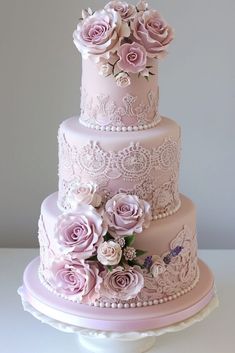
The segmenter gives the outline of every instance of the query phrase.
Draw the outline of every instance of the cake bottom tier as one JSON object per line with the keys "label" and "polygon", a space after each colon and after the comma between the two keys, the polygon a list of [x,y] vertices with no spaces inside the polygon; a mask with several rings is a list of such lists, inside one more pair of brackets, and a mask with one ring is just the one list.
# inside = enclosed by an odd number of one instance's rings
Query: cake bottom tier
{"label": "cake bottom tier", "polygon": [[[138,258],[138,262],[141,267],[137,266],[141,271],[144,281],[142,288],[132,299],[125,300],[119,296],[107,296],[105,291],[102,291],[102,282],[100,294],[91,304],[103,308],[133,308],[137,307],[161,304],[175,299],[187,293],[195,287],[199,279],[199,271],[197,255],[196,220],[195,207],[191,200],[181,194],[181,208],[173,215],[163,219],[152,221],[150,227],[140,234],[136,235],[136,239],[133,245],[136,249],[144,250],[145,254]],[[60,292],[60,275],[65,273],[65,276],[74,276],[74,273],[70,272],[68,264],[61,266],[60,262],[64,255],[63,250],[58,244],[55,234],[57,222],[62,213],[57,206],[57,193],[54,193],[45,199],[42,204],[39,225],[40,261],[39,277],[48,290],[65,299],[80,302],[79,296],[65,294]],[[55,263],[59,269],[56,275],[57,281],[52,280]],[[129,286],[134,292],[136,289],[133,283],[130,283]],[[74,277],[74,281],[80,280]]]}

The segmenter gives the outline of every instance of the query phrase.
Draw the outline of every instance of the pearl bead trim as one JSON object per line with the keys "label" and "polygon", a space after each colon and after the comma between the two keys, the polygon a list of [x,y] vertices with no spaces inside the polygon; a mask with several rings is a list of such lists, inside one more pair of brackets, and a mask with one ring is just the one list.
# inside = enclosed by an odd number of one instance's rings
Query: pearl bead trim
{"label": "pearl bead trim", "polygon": [[178,298],[187,293],[191,291],[196,285],[198,281],[198,278],[192,285],[187,288],[176,293],[170,296],[167,296],[160,299],[151,300],[147,301],[138,301],[137,303],[133,302],[131,303],[120,303],[100,302],[96,301],[92,306],[103,308],[123,309],[138,308],[151,306],[156,305],[163,304]]}
{"label": "pearl bead trim", "polygon": [[[105,302],[101,301],[101,302],[97,301],[88,305],[92,306],[102,308],[123,309],[138,308],[156,305],[163,304],[178,298],[185,294],[189,292],[195,287],[199,280],[199,275],[198,275],[193,283],[187,288],[179,291],[174,294],[158,299],[145,301],[141,301],[129,303],[119,303]],[[44,277],[40,266],[39,268],[38,274],[39,276],[40,282],[53,294],[59,297],[69,301],[79,303],[79,301],[75,298],[71,298],[60,293],[59,293],[50,286],[46,281]]]}
{"label": "pearl bead trim", "polygon": [[140,131],[145,130],[156,127],[159,122],[160,122],[161,118],[160,114],[158,112],[152,123],[142,125],[130,126],[113,126],[111,125],[103,126],[96,124],[87,123],[81,120],[80,119],[80,123],[84,126],[88,128],[94,129],[98,131],[113,132],[125,132]]}
{"label": "pearl bead trim", "polygon": [[172,210],[170,211],[155,215],[154,217],[153,215],[153,220],[157,220],[160,219],[165,218],[174,214],[178,211],[181,206],[181,201],[179,201],[178,205]]}

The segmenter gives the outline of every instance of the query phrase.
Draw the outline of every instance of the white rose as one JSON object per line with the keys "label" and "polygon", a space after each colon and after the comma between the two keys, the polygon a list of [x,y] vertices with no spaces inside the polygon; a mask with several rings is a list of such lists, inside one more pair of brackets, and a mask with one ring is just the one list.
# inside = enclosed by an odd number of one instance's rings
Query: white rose
{"label": "white rose", "polygon": [[112,74],[112,67],[109,63],[105,63],[101,65],[99,69],[99,75],[107,77],[108,76]]}
{"label": "white rose", "polygon": [[116,265],[120,262],[122,255],[122,251],[121,246],[117,243],[113,241],[109,240],[111,241],[103,242],[103,243],[99,245],[97,252],[97,257],[100,263],[104,265],[109,265],[111,266]]}
{"label": "white rose", "polygon": [[97,185],[96,185],[92,183],[85,184],[79,183],[74,183],[71,187],[68,193],[67,198],[67,202],[70,206],[71,209],[76,209],[77,206],[82,203],[85,204],[91,205],[94,207],[99,207],[102,201],[102,197],[97,193]]}
{"label": "white rose", "polygon": [[130,77],[127,73],[123,72],[120,72],[116,77],[116,82],[118,87],[120,87],[124,88],[130,85],[131,83]]}
{"label": "white rose", "polygon": [[164,262],[160,256],[157,255],[152,257],[153,263],[150,269],[150,271],[152,274],[154,278],[156,278],[161,274],[165,272],[166,268],[166,266]]}

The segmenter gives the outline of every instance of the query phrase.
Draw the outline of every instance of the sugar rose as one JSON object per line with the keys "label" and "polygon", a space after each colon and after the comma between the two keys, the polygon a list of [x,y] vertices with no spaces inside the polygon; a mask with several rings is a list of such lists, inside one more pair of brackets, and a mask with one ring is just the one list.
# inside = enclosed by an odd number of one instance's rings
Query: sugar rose
{"label": "sugar rose", "polygon": [[113,271],[109,272],[104,276],[103,281],[101,288],[101,293],[108,298],[115,298],[121,300],[128,300],[136,297],[141,290],[144,286],[144,279],[141,268],[137,266],[126,268],[119,266],[113,270]]}
{"label": "sugar rose", "polygon": [[102,58],[109,59],[110,55],[116,51],[122,39],[130,35],[130,29],[127,23],[123,22],[119,13],[112,9],[107,10],[103,9],[104,10],[97,11],[92,15],[87,17],[82,21],[78,25],[76,30],[73,35],[75,45],[79,51],[80,51],[84,58],[91,57],[95,62],[99,62]]}
{"label": "sugar rose", "polygon": [[100,263],[104,265],[109,265],[111,266],[116,265],[120,262],[122,255],[122,251],[121,246],[117,243],[113,241],[106,241],[108,242],[104,242],[98,246],[97,257]]}
{"label": "sugar rose", "polygon": [[136,10],[135,6],[126,2],[120,1],[110,1],[105,7],[105,9],[113,9],[119,13],[123,21],[129,21],[134,18],[135,14],[136,14]]}
{"label": "sugar rose", "polygon": [[120,72],[116,77],[116,82],[117,86],[123,88],[128,87],[131,83],[130,77],[127,73],[123,72]]}
{"label": "sugar rose", "polygon": [[71,209],[75,209],[80,203],[91,205],[94,207],[99,207],[101,203],[102,199],[102,197],[98,194],[97,189],[97,185],[93,183],[81,183],[77,182],[77,183],[72,184],[67,195],[66,200],[68,205],[70,205]]}
{"label": "sugar rose", "polygon": [[118,55],[120,59],[118,62],[118,65],[120,69],[127,72],[136,73],[143,71],[146,67],[147,58],[147,54],[145,48],[141,45],[137,43],[133,42],[134,43],[126,43],[120,46],[117,52]]}
{"label": "sugar rose", "polygon": [[51,275],[49,276],[48,281],[52,288],[56,290],[60,294],[67,296],[72,299],[81,302],[79,303],[89,304],[93,302],[99,297],[99,292],[102,279],[99,274],[99,270],[96,264],[92,263],[87,263],[84,261],[74,261],[72,262],[67,259],[60,258],[52,264],[51,269],[47,272]]}
{"label": "sugar rose", "polygon": [[70,213],[66,213],[61,215],[58,219],[55,229],[55,239],[58,244],[61,253],[65,253],[66,254],[70,253],[72,257],[79,259],[86,259],[94,255],[99,245],[103,241],[103,237],[107,230],[107,228],[103,221],[103,219],[100,214],[96,211],[94,207],[84,204],[80,204],[76,210]]}
{"label": "sugar rose", "polygon": [[114,196],[112,199],[108,200],[105,206],[106,216],[106,220],[108,225],[109,231],[115,238],[142,232],[144,228],[146,228],[150,225],[151,215],[150,205],[145,201],[140,199],[136,196],[124,194],[121,193]]}
{"label": "sugar rose", "polygon": [[168,47],[170,42],[173,40],[174,36],[173,30],[161,16],[156,10],[149,10],[144,12],[140,12],[131,23],[131,26],[135,40],[136,41],[145,47],[149,57],[154,58],[160,58],[164,56]]}
{"label": "sugar rose", "polygon": [[157,278],[158,276],[166,271],[166,265],[160,256],[155,255],[155,256],[152,257],[152,264],[150,268],[150,272],[151,272],[154,278]]}

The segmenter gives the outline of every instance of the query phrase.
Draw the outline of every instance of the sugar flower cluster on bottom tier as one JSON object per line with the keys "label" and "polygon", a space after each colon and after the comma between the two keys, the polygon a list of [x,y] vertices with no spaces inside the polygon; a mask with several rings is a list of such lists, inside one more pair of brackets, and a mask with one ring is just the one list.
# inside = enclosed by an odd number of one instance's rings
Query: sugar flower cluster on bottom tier
{"label": "sugar flower cluster on bottom tier", "polygon": [[146,268],[143,261],[139,262],[139,258],[144,256],[145,252],[141,249],[135,249],[133,245],[136,235],[149,226],[151,219],[151,212],[150,205],[136,196],[122,193],[116,195],[105,203],[98,194],[96,186],[78,184],[72,188],[68,194],[71,209],[58,216],[54,231],[55,256],[47,271],[46,279],[51,288],[60,295],[84,304],[92,304],[102,296],[110,299],[114,297],[123,300],[129,300],[136,297],[144,286],[144,280],[143,269]]}

